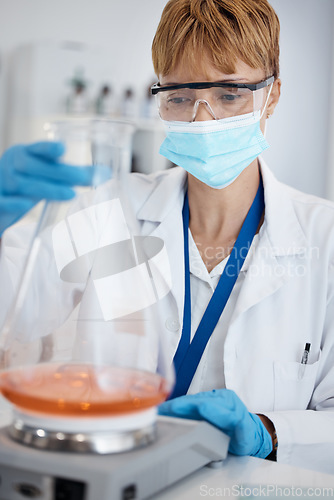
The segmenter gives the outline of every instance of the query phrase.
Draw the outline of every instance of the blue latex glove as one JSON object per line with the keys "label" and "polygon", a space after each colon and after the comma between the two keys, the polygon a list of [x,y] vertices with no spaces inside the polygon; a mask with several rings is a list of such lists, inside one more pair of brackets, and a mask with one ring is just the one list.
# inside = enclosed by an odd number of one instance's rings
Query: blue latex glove
{"label": "blue latex glove", "polygon": [[264,458],[268,456],[272,450],[272,439],[269,433],[258,416],[249,412],[246,407],[233,391],[224,389],[190,395],[182,396],[163,403],[157,408],[160,415],[171,416],[196,420],[205,420],[221,430],[230,437],[229,452],[236,455],[246,455]]}
{"label": "blue latex glove", "polygon": [[51,200],[69,200],[75,196],[75,192],[71,187],[77,185],[88,185],[92,182],[93,167],[79,167],[63,164],[57,160],[64,154],[64,147],[62,143],[45,141],[27,145],[16,145],[8,149],[0,159],[0,237],[5,229],[17,221],[37,203],[42,199]]}

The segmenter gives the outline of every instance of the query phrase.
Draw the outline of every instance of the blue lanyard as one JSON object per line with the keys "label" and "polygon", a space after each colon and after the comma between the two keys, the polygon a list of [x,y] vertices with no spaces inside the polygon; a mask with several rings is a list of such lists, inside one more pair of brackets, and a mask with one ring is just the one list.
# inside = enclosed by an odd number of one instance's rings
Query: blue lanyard
{"label": "blue lanyard", "polygon": [[261,178],[259,188],[241,229],[213,295],[206,309],[192,341],[190,343],[191,333],[191,308],[190,285],[189,248],[188,230],[189,226],[189,210],[188,197],[186,192],[182,214],[183,220],[185,276],[185,293],[183,323],[182,335],[173,360],[176,374],[176,383],[170,399],[186,394],[206,346],[216,326],[228,300],[258,228],[264,209],[264,192]]}

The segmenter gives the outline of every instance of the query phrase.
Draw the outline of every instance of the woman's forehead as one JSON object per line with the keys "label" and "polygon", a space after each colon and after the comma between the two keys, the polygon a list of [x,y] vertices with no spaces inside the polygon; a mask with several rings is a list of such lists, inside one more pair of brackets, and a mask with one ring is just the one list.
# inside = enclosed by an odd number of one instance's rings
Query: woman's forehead
{"label": "woman's forehead", "polygon": [[236,60],[233,73],[229,72],[225,72],[218,69],[211,63],[202,61],[196,68],[193,64],[185,64],[181,63],[172,71],[165,75],[159,75],[159,80],[162,85],[168,85],[188,82],[205,81],[233,81],[246,83],[248,82],[255,83],[261,81],[266,77],[265,72],[262,68],[253,68],[240,60]]}

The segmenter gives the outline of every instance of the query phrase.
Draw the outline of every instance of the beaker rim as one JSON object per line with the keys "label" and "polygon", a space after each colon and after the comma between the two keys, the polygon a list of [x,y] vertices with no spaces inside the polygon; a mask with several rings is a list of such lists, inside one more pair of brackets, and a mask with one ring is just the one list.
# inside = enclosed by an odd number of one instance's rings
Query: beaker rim
{"label": "beaker rim", "polygon": [[43,128],[46,132],[59,128],[71,127],[75,126],[79,128],[83,127],[87,128],[92,129],[100,127],[109,127],[116,128],[123,127],[129,131],[134,132],[136,125],[134,121],[123,119],[112,118],[86,117],[70,117],[68,118],[57,119],[57,118],[49,120],[44,123]]}

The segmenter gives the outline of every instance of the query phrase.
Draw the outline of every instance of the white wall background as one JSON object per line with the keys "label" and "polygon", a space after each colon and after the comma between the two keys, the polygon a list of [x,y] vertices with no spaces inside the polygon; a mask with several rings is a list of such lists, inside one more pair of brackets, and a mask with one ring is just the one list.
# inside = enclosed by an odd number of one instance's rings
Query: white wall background
{"label": "white wall background", "polygon": [[334,65],[334,0],[270,0],[281,21],[281,68],[282,90],[281,99],[273,117],[268,122],[268,137],[271,147],[264,155],[277,176],[282,180],[304,191],[322,196],[333,197],[333,190],[327,181],[334,170],[334,159],[329,156],[330,143],[334,141],[334,124],[331,103],[333,97],[334,81],[332,69]]}
{"label": "white wall background", "polygon": [[[331,117],[333,78],[334,45],[333,41],[334,25],[334,0],[270,0],[281,20],[281,77],[283,82],[281,103],[268,124],[268,139],[272,147],[264,154],[271,167],[280,179],[308,192],[323,196],[332,196],[334,191],[331,187],[334,159],[330,154],[330,145],[334,138],[334,122]],[[153,72],[150,57],[150,46],[165,0],[31,0],[0,0],[0,150],[8,146],[7,128],[11,116],[9,72],[12,54],[19,45],[39,41],[73,41],[108,50],[107,66],[113,66],[115,79],[120,88],[136,82],[136,87],[141,90],[152,80]]]}

